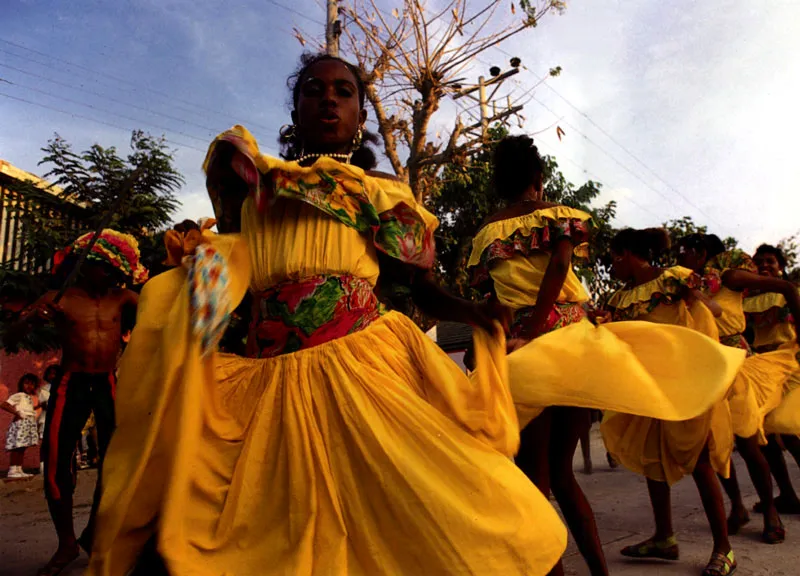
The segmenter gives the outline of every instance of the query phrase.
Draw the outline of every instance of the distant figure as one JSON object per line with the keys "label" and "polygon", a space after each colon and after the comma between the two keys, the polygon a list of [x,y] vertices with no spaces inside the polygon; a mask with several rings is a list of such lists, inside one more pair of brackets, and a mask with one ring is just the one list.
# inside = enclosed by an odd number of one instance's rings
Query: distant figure
{"label": "distant figure", "polygon": [[27,479],[33,475],[25,473],[22,469],[25,451],[29,447],[38,445],[39,441],[36,418],[36,410],[38,406],[38,400],[35,394],[40,381],[36,375],[29,373],[22,376],[18,383],[18,392],[10,396],[0,407],[13,415],[14,419],[10,425],[6,436],[5,449],[10,452],[10,466],[7,479]]}
{"label": "distant figure", "polygon": [[[14,340],[21,338],[34,321],[54,321],[61,338],[63,377],[52,387],[48,406],[44,450],[45,494],[59,540],[58,550],[39,574],[45,576],[58,574],[79,555],[79,545],[90,553],[92,543],[94,514],[99,500],[100,472],[89,524],[80,539],[76,540],[73,524],[72,503],[74,484],[73,467],[75,450],[85,424],[93,411],[98,429],[99,469],[115,425],[115,407],[116,367],[122,341],[122,318],[127,309],[137,306],[139,295],[121,286],[146,280],[147,273],[140,264],[138,242],[131,236],[106,229],[101,234],[81,268],[76,285],[68,289],[58,304],[54,302],[56,291],[47,292],[9,331]],[[93,235],[87,234],[78,239],[70,248],[62,265],[74,265],[76,254],[85,248]]]}

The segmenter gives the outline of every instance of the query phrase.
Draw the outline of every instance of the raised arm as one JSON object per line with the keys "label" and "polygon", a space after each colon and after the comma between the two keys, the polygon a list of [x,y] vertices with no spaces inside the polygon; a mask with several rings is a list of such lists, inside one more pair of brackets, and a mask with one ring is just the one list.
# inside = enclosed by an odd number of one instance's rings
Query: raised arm
{"label": "raised arm", "polygon": [[256,170],[251,160],[237,150],[231,142],[221,141],[216,144],[208,166],[206,184],[215,214],[217,227],[220,233],[238,233],[241,229],[241,210],[250,188],[240,173],[247,169]]}
{"label": "raised arm", "polygon": [[748,290],[757,290],[763,292],[774,292],[783,295],[792,314],[797,328],[798,335],[800,339],[800,294],[794,284],[782,279],[762,276],[743,270],[727,270],[722,277],[722,284],[730,289],[739,291]]}
{"label": "raised arm", "polygon": [[684,299],[689,306],[698,301],[708,308],[714,317],[717,318],[721,316],[723,312],[722,307],[715,301],[704,294],[700,289],[685,287],[682,295]]}
{"label": "raised arm", "polygon": [[562,237],[555,242],[552,248],[551,257],[545,272],[531,319],[530,327],[523,336],[529,339],[537,338],[544,330],[547,319],[559,296],[572,265],[573,246],[569,237]]}
{"label": "raised arm", "polygon": [[379,259],[381,274],[394,283],[410,287],[412,301],[426,314],[440,320],[460,322],[478,326],[489,332],[493,331],[493,321],[498,320],[506,327],[510,316],[510,311],[495,300],[484,303],[474,302],[454,296],[438,285],[431,272],[399,261],[379,253]]}
{"label": "raised arm", "polygon": [[28,334],[34,322],[54,322],[60,314],[62,310],[53,302],[56,294],[56,291],[49,291],[42,296],[21,313],[20,317],[10,325],[5,334],[4,339],[4,346],[11,350],[16,350],[18,345]]}

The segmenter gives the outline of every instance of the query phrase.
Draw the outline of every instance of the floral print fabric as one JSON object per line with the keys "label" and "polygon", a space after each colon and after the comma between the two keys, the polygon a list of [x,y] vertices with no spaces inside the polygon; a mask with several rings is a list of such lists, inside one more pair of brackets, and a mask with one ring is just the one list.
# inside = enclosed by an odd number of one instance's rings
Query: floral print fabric
{"label": "floral print fabric", "polygon": [[518,229],[511,236],[496,239],[484,249],[481,255],[479,264],[472,268],[472,285],[478,286],[488,281],[490,268],[496,261],[510,259],[516,254],[528,256],[535,252],[549,251],[555,241],[563,237],[569,237],[575,247],[575,256],[584,257],[588,256],[588,241],[592,224],[591,220],[583,220],[575,218],[559,218],[557,219],[547,219],[547,225],[538,228],[524,229]]}
{"label": "floral print fabric", "polygon": [[200,244],[195,250],[194,255],[186,259],[185,263],[189,269],[189,280],[191,304],[191,322],[193,333],[201,338],[202,353],[205,354],[216,348],[230,320],[232,305],[227,287],[229,283],[229,272],[226,260],[211,244]]}
{"label": "floral print fabric", "polygon": [[310,348],[362,330],[378,319],[383,312],[371,285],[365,280],[348,275],[319,275],[299,281],[283,283],[257,295],[256,310],[251,327],[249,338],[249,355],[258,358],[266,358]]}
{"label": "floral print fabric", "polygon": [[[541,334],[545,334],[581,321],[588,317],[586,312],[581,304],[573,303],[556,303],[550,312],[547,319],[543,330]],[[535,307],[527,307],[517,311],[513,322],[510,328],[510,333],[512,338],[530,338],[531,321]]]}
{"label": "floral print fabric", "polygon": [[660,305],[672,305],[681,300],[686,289],[698,289],[702,287],[702,279],[696,274],[692,274],[686,277],[681,277],[665,274],[654,283],[653,290],[648,293],[643,292],[628,305],[621,305],[620,302],[626,292],[635,292],[641,287],[635,287],[630,290],[621,290],[615,293],[609,301],[608,305],[612,310],[613,321],[621,321],[634,320],[651,313]]}

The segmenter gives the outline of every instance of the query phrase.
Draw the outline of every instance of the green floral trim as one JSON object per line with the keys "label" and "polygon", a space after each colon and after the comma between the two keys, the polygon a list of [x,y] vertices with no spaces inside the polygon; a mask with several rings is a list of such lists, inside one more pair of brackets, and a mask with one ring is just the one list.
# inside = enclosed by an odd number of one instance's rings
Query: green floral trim
{"label": "green floral trim", "polygon": [[711,259],[705,266],[704,274],[716,272],[721,274],[728,270],[743,270],[757,274],[759,270],[750,256],[742,250],[734,249],[720,254]]}
{"label": "green floral trim", "polygon": [[549,251],[555,242],[564,237],[569,238],[574,246],[585,246],[589,240],[592,221],[573,218],[561,218],[556,220],[549,220],[547,226],[528,230],[518,229],[508,237],[496,239],[483,250],[478,264],[472,267],[472,283],[474,287],[480,285],[490,280],[489,271],[496,262],[510,259],[517,254],[527,257],[536,252]]}
{"label": "green floral trim", "polygon": [[435,246],[433,229],[427,226],[416,211],[405,203],[400,203],[391,210],[384,212],[380,214],[380,227],[375,231],[374,243],[377,248],[388,255],[403,262],[427,269],[432,267],[435,257]]}
{"label": "green floral trim", "polygon": [[693,274],[685,278],[679,278],[672,276],[666,276],[658,280],[656,290],[649,294],[649,297],[638,300],[623,308],[616,307],[614,303],[622,299],[626,292],[634,292],[636,288],[629,290],[621,290],[615,293],[609,300],[608,307],[613,309],[612,316],[614,321],[633,320],[652,313],[659,305],[672,305],[682,300],[685,289],[697,289],[701,287],[702,281],[698,275]]}

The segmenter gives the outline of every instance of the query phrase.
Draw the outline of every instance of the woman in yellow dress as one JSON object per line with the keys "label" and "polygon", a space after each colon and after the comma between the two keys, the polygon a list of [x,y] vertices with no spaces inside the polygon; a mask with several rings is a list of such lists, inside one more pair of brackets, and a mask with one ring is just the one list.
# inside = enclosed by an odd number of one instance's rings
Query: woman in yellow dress
{"label": "woman in yellow dress", "polygon": [[[550,571],[566,547],[566,532],[552,506],[511,461],[519,443],[519,427],[506,376],[505,339],[490,319],[501,307],[452,299],[431,282],[436,221],[404,184],[369,170],[375,159],[363,145],[364,88],[358,69],[339,59],[323,55],[306,59],[293,84],[293,127],[283,131],[286,160],[261,155],[255,140],[242,126],[222,134],[212,145],[205,166],[220,237],[208,233],[184,265],[154,278],[143,290],[137,324],[123,359],[118,394],[118,426],[111,444],[89,574],[126,575],[152,540],[169,573],[183,575],[344,575],[467,574],[541,575]],[[477,324],[475,347],[476,372],[471,380],[408,318],[380,307],[373,289],[379,275],[410,287],[416,303],[437,316]],[[741,356],[714,342],[681,339],[685,346],[709,355],[708,392],[684,400],[686,372],[666,370],[661,388],[647,380],[634,395],[634,406],[680,418],[707,410],[728,374],[737,371]],[[228,316],[249,289],[254,301],[247,357],[217,354],[216,345]],[[563,399],[553,381],[577,378],[580,365],[559,365],[558,374],[528,361],[527,372]],[[549,352],[535,341],[517,353],[547,359]]]}
{"label": "woman in yellow dress", "polygon": [[[722,315],[716,318],[721,343],[744,350],[750,355],[744,364],[733,385],[729,399],[736,446],[747,466],[749,473],[763,506],[764,525],[762,539],[765,543],[774,544],[785,541],[785,530],[773,501],[772,484],[768,463],[758,444],[767,444],[764,429],[765,416],[780,405],[783,399],[785,382],[799,368],[792,349],[778,350],[754,356],[743,334],[746,326],[743,304],[745,290],[776,292],[783,295],[796,320],[800,317],[800,296],[792,284],[784,280],[760,276],[751,258],[740,250],[727,250],[716,235],[692,234],[681,239],[679,243],[679,263],[703,275],[705,292],[722,307]],[[731,463],[730,477],[720,479],[732,503],[732,509],[728,521],[728,534],[736,534],[743,525],[749,521],[749,514],[743,502],[736,475],[735,466]]]}
{"label": "woman in yellow dress", "polygon": [[[769,463],[770,469],[780,492],[775,499],[776,508],[780,514],[800,514],[800,501],[792,485],[783,455],[781,443],[800,466],[800,427],[796,415],[800,413],[800,395],[800,369],[792,375],[785,385],[786,397],[779,407],[767,415],[764,426],[768,441],[767,446],[762,448]],[[760,354],[783,348],[793,348],[797,339],[794,320],[783,295],[774,292],[750,293],[744,298],[744,311],[753,336],[752,346],[755,353]],[[786,277],[786,260],[782,251],[776,247],[765,244],[758,247],[752,258],[760,275],[772,278]],[[760,502],[753,508],[757,512],[761,512],[762,507]]]}
{"label": "woman in yellow dress", "polygon": [[[633,471],[645,476],[656,525],[655,535],[646,541],[624,548],[621,553],[627,557],[678,560],[679,548],[672,526],[670,486],[690,474],[698,489],[714,540],[712,556],[702,576],[727,576],[735,571],[737,564],[728,537],[723,496],[714,472],[727,477],[733,445],[733,434],[729,407],[725,398],[721,398],[708,412],[691,420],[670,422],[630,415],[607,413],[600,427],[607,448],[614,459]],[[718,339],[718,334],[713,314],[721,314],[721,308],[701,294],[701,277],[680,265],[664,269],[652,266],[669,248],[669,237],[664,229],[625,229],[612,238],[613,276],[626,284],[609,299],[608,306],[614,321],[637,320],[684,326]]]}
{"label": "woman in yellow dress", "polygon": [[[351,156],[368,169],[375,160],[360,140],[366,115],[360,70],[340,59],[324,56],[305,59],[293,86],[294,122],[286,160],[261,155],[253,136],[238,126],[214,140],[205,163],[219,230],[242,234],[216,236],[207,232],[185,265],[154,278],[143,290],[138,321],[122,363],[118,399],[118,426],[112,442],[89,574],[127,575],[152,541],[168,574],[255,575],[546,574],[565,550],[566,532],[554,509],[511,461],[518,444],[518,424],[505,379],[505,339],[489,320],[498,308],[451,298],[430,282],[436,221],[404,184],[349,163]],[[488,331],[476,330],[477,377],[472,380],[405,316],[381,309],[373,290],[379,273],[410,285],[417,303],[441,317],[470,322]],[[228,316],[249,288],[254,299],[248,358],[218,354],[214,349]],[[138,572],[152,573],[156,559],[148,557]]]}
{"label": "woman in yellow dress", "polygon": [[[735,373],[713,369],[714,360],[699,371],[688,363],[688,358],[714,359],[723,349],[706,336],[685,328],[630,321],[595,328],[587,319],[588,295],[572,268],[573,253],[585,254],[590,238],[591,216],[583,211],[542,201],[544,165],[532,140],[524,135],[504,138],[496,148],[494,159],[494,185],[508,205],[490,217],[475,237],[469,262],[475,283],[500,303],[515,311],[510,343],[516,350],[507,357],[511,390],[523,430],[516,462],[545,495],[552,491],[593,576],[609,573],[591,507],[576,480],[571,463],[580,435],[590,424],[589,409],[608,410],[670,420],[684,420],[704,413],[723,396]],[[709,401],[701,411],[687,411],[676,404],[698,400],[698,393]],[[717,383],[713,391],[699,385],[707,368]],[[563,574],[560,562],[551,574]],[[738,365],[743,357],[741,353],[730,364]],[[673,403],[678,410],[667,409]]]}

